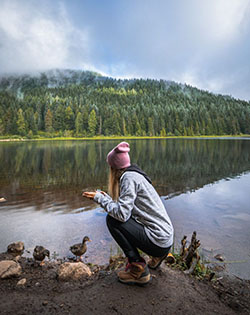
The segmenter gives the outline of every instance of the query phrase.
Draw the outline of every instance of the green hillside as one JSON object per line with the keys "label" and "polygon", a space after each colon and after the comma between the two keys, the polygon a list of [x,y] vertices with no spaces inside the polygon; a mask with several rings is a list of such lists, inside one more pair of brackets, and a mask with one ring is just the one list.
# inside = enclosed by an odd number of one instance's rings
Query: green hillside
{"label": "green hillside", "polygon": [[144,136],[189,135],[225,135],[250,134],[250,102],[235,99],[229,96],[217,95],[190,86],[162,80],[158,81],[147,79],[119,80],[101,76],[100,74],[87,71],[61,70],[53,70],[35,75],[17,75],[0,77],[0,136],[7,136],[16,135],[33,137],[37,135],[58,136],[88,136],[103,135],[107,136],[116,135],[127,136],[131,135]]}

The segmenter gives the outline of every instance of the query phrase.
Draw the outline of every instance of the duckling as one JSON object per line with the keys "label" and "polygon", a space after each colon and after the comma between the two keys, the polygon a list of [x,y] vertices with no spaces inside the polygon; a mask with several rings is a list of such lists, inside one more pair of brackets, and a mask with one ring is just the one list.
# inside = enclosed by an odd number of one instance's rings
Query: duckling
{"label": "duckling", "polygon": [[49,258],[50,258],[50,254],[49,250],[48,250],[42,246],[37,246],[34,248],[33,255],[33,256],[36,261],[40,261],[40,265],[41,267],[44,263],[44,260],[46,256]]}
{"label": "duckling", "polygon": [[70,251],[77,257],[75,258],[80,257],[80,261],[82,257],[81,256],[86,253],[87,249],[86,241],[91,241],[88,236],[85,236],[82,241],[82,243],[75,244],[70,247]]}
{"label": "duckling", "polygon": [[8,253],[13,255],[14,256],[18,256],[23,254],[25,247],[24,248],[24,243],[20,241],[18,242],[12,243],[8,245],[7,250]]}

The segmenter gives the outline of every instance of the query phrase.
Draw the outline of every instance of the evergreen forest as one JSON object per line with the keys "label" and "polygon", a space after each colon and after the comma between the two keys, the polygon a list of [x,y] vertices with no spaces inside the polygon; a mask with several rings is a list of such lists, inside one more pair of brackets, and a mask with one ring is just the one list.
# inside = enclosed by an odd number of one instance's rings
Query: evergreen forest
{"label": "evergreen forest", "polygon": [[121,136],[174,136],[225,135],[231,135],[250,134],[250,102],[223,95],[218,95],[187,85],[164,80],[138,79],[123,80],[106,77],[94,72],[69,70],[52,70],[34,75],[12,75],[0,77],[0,136],[7,137],[18,136],[32,138],[61,136],[66,137]]}

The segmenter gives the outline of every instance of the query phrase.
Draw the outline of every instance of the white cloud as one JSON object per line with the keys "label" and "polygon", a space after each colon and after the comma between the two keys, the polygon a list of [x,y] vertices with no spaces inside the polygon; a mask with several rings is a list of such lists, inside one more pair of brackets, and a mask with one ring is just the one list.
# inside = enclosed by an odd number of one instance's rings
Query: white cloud
{"label": "white cloud", "polygon": [[227,94],[250,99],[249,89],[250,71],[249,57],[250,49],[249,39],[250,31],[250,0],[209,0],[205,1],[195,0],[170,2],[165,0],[156,2],[149,1],[140,15],[140,2],[136,2],[138,6],[133,8],[132,16],[134,24],[129,20],[131,30],[135,30],[139,19],[141,33],[132,33],[133,40],[128,47],[136,47],[134,54],[136,61],[134,71],[145,76],[146,72],[148,76],[169,79],[188,84],[217,93]]}
{"label": "white cloud", "polygon": [[139,77],[172,80],[188,84],[217,93],[228,94],[250,100],[249,84],[250,80],[250,65],[249,61],[250,49],[250,0],[147,0],[136,0],[116,1],[116,6],[111,0],[97,7],[97,1],[37,0],[0,0],[0,72],[36,70],[43,70],[51,68],[67,68],[86,69],[121,78]]}
{"label": "white cloud", "polygon": [[75,28],[70,21],[62,5],[59,8],[57,12],[53,12],[47,7],[42,5],[37,2],[27,1],[0,1],[0,66],[1,72],[42,70],[52,68],[62,68],[68,67],[77,68],[80,61],[85,60],[86,66],[88,63],[88,35],[86,31],[80,30]]}
{"label": "white cloud", "polygon": [[244,18],[245,13],[249,4],[249,0],[217,0],[212,3],[213,15],[214,19],[212,19],[212,23],[210,23],[210,30],[212,30],[215,35],[215,39],[225,41],[231,39],[231,40],[240,35],[241,29],[241,24]]}

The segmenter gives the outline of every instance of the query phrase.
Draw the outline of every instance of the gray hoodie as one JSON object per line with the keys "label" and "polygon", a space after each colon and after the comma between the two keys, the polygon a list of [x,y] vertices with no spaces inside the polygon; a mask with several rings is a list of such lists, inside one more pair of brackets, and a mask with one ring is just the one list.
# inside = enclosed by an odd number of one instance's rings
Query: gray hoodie
{"label": "gray hoodie", "polygon": [[117,202],[113,201],[109,195],[97,192],[94,198],[94,200],[102,206],[109,215],[122,222],[126,222],[131,216],[139,223],[143,225],[147,235],[152,242],[157,245],[165,248],[171,246],[173,243],[173,238],[174,230],[170,219],[163,204],[161,199],[155,189],[143,175],[134,171],[127,171],[120,177],[120,195]]}

